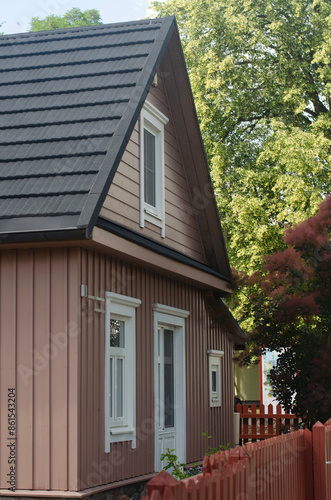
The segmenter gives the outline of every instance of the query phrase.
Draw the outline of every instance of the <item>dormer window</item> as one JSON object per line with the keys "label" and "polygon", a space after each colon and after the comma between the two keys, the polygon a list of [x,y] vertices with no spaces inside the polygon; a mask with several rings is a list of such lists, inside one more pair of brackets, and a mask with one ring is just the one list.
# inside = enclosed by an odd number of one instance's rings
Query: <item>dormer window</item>
{"label": "dormer window", "polygon": [[165,212],[164,189],[164,125],[168,122],[168,118],[164,115],[154,106],[146,101],[140,117],[140,219],[140,226],[145,227],[145,220],[161,228],[161,236],[165,237]]}

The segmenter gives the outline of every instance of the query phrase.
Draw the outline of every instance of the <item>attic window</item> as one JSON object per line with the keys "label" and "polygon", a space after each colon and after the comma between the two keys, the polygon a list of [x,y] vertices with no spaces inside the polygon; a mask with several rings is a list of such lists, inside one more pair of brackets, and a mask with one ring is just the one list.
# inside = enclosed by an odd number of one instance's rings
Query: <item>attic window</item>
{"label": "attic window", "polygon": [[165,237],[165,212],[164,189],[164,125],[168,122],[168,118],[164,115],[154,106],[146,101],[140,117],[140,226],[145,227],[145,220],[161,228],[161,236]]}

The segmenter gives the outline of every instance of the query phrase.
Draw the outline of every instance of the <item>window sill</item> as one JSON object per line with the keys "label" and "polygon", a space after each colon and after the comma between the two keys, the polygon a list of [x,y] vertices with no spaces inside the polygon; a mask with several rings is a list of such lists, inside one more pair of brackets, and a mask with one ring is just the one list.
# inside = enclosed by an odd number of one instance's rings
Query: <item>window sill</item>
{"label": "window sill", "polygon": [[160,220],[158,221],[163,222],[163,218],[154,212],[146,208],[145,209],[145,214],[153,218],[153,219]]}
{"label": "window sill", "polygon": [[144,221],[147,221],[152,224],[160,228],[161,230],[161,237],[164,238],[165,236],[165,224],[164,217],[163,217],[158,214],[157,214],[146,208],[144,210]]}
{"label": "window sill", "polygon": [[[109,441],[109,445],[113,444],[111,443],[126,442],[131,441],[132,443],[131,447],[134,449],[136,448],[136,432],[134,428],[132,427],[126,426],[122,427],[111,428],[110,430]],[[109,453],[110,449],[108,449]]]}
{"label": "window sill", "polygon": [[120,427],[112,428],[110,431],[111,435],[118,436],[116,435],[127,434],[132,434],[134,433],[134,429],[126,426],[124,427]]}

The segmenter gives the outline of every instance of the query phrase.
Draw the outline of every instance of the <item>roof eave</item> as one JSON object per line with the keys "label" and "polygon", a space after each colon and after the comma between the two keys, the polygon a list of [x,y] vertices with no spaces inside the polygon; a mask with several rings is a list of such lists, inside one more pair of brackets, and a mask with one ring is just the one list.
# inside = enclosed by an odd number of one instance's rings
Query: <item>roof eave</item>
{"label": "roof eave", "polygon": [[34,231],[24,231],[18,232],[0,233],[0,245],[22,243],[36,243],[45,242],[68,241],[81,240],[86,239],[86,228],[71,228],[67,229],[50,230]]}

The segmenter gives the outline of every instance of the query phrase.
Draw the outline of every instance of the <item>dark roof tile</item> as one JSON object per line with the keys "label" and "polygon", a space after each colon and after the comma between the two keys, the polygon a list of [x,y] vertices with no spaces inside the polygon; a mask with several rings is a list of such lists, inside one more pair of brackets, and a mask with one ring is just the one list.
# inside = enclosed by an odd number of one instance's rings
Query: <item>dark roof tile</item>
{"label": "dark roof tile", "polygon": [[[37,230],[40,220],[40,231],[77,229],[86,228],[86,237],[91,232],[115,172],[165,50],[175,28],[173,17],[159,20],[151,20],[14,35],[0,36],[0,241],[10,241],[11,234]],[[12,237],[17,241],[17,234]]]}

